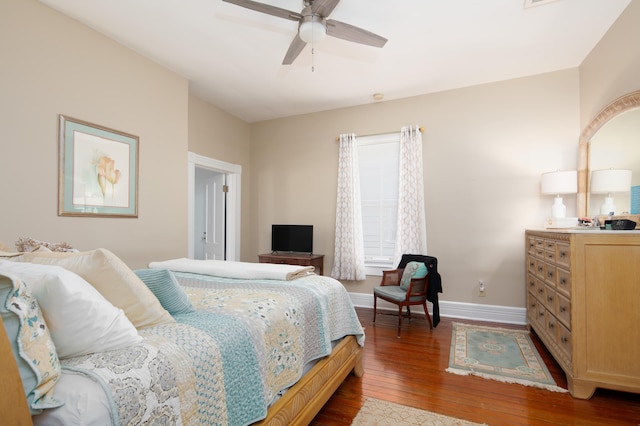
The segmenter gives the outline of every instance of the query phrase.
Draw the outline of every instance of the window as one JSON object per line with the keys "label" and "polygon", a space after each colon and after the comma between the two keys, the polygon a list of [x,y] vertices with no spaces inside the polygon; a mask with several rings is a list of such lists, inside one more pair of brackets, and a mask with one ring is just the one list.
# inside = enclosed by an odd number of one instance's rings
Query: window
{"label": "window", "polygon": [[392,264],[395,250],[397,218],[399,162],[399,151],[400,133],[391,133],[382,135],[358,137],[358,155],[362,210],[362,219],[364,246],[365,266],[366,275],[382,275],[382,269],[394,269]]}

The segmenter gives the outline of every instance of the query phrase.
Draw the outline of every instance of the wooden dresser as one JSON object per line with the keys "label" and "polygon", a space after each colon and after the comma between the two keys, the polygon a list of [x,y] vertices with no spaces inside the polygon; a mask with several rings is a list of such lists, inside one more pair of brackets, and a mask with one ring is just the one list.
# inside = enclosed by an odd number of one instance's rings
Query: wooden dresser
{"label": "wooden dresser", "polygon": [[636,231],[562,230],[548,231],[526,230],[526,255],[527,321],[566,373],[569,391],[576,398],[589,399],[597,387],[637,393],[640,393],[640,232]]}
{"label": "wooden dresser", "polygon": [[265,263],[286,264],[304,266],[315,266],[315,273],[319,275],[323,275],[324,255],[320,254],[296,253],[269,253],[267,254],[262,254],[258,255],[260,263]]}

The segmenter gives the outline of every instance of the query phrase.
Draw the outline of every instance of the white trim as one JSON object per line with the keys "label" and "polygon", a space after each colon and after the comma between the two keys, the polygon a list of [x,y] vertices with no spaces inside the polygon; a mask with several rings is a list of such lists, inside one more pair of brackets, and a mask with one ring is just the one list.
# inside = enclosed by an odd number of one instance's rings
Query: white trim
{"label": "white trim", "polygon": [[241,178],[242,166],[202,156],[188,151],[188,258],[194,258],[194,230],[195,226],[194,222],[195,184],[195,171],[196,167],[204,168],[227,174],[227,184],[230,190],[227,196],[227,227],[226,231],[227,241],[227,260],[231,260],[236,261],[240,259],[240,222]]}
{"label": "white trim", "polygon": [[[443,301],[439,301],[440,313],[440,317],[445,317],[512,324],[522,325],[526,325],[526,308],[492,305],[487,305],[459,302]],[[348,293],[355,307],[373,308],[373,295],[364,293]],[[397,311],[397,306],[387,302],[378,299],[378,309]],[[429,312],[432,313],[432,305],[428,303]]]}

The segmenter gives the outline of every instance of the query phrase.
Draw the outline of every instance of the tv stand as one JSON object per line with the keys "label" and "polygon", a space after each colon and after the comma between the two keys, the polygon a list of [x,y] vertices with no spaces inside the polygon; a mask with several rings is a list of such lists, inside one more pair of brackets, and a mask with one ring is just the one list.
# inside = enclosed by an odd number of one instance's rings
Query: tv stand
{"label": "tv stand", "polygon": [[319,275],[323,275],[323,271],[324,255],[320,254],[287,252],[272,252],[258,255],[259,262],[262,263],[286,264],[304,266],[314,266],[315,272]]}

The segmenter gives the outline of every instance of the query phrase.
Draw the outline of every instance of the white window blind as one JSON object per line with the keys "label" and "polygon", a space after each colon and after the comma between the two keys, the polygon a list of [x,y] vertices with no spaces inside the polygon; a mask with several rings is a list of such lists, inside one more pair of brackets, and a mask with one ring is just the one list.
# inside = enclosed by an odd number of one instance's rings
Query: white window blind
{"label": "white window blind", "polygon": [[400,136],[399,132],[381,135],[358,137],[358,155],[361,191],[364,250],[366,274],[371,275],[381,275],[381,269],[391,269],[395,250],[396,230],[397,223],[399,146]]}

